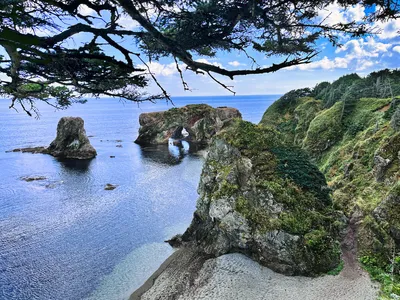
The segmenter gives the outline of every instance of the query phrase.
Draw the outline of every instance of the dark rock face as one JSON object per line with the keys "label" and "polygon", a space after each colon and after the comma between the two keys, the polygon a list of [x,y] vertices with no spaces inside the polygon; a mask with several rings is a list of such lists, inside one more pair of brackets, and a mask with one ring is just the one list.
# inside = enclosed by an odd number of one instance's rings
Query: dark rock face
{"label": "dark rock face", "polygon": [[173,244],[185,243],[192,245],[208,254],[217,256],[231,252],[241,252],[276,271],[290,275],[314,275],[330,270],[338,264],[340,251],[335,236],[334,222],[338,220],[330,206],[331,201],[324,177],[315,166],[311,164],[300,150],[287,148],[282,143],[282,138],[274,130],[237,120],[228,130],[222,132],[213,138],[202,173],[198,190],[200,196],[191,226],[182,236],[171,240]]}
{"label": "dark rock face", "polygon": [[[173,108],[167,111],[163,112],[144,113],[140,115],[139,120],[140,126],[139,135],[135,142],[139,144],[167,144],[169,138],[189,140],[193,142],[204,143],[208,143],[213,136],[227,125],[233,118],[241,118],[241,114],[237,109],[225,107],[216,108],[203,104],[197,105],[190,105],[180,108]],[[184,137],[181,130],[186,130],[189,135]]]}
{"label": "dark rock face", "polygon": [[381,182],[385,182],[389,184],[397,183],[398,179],[398,175],[396,174],[396,170],[399,170],[400,164],[400,132],[394,135],[389,137],[383,141],[381,146],[375,153],[374,158],[374,162],[373,173],[376,181]]}
{"label": "dark rock face", "polygon": [[59,122],[57,128],[57,135],[55,140],[51,143],[49,147],[41,147],[19,148],[6,152],[14,152],[31,153],[35,154],[39,153],[44,154],[49,154],[55,157],[71,159],[90,159],[95,157],[98,154],[91,144],[85,132],[83,119],[79,117],[62,117]]}
{"label": "dark rock face", "polygon": [[48,153],[56,157],[66,158],[81,159],[89,159],[93,158],[97,155],[96,151],[90,143],[85,131],[84,126],[84,122],[82,118],[78,117],[64,117],[60,119],[57,128],[57,137],[50,145],[47,149]]}
{"label": "dark rock face", "polygon": [[382,227],[384,227],[388,232],[395,242],[397,247],[400,246],[400,185],[398,184],[392,189],[387,198],[383,200],[377,208],[373,211],[373,215],[376,220],[379,224],[386,225]]}

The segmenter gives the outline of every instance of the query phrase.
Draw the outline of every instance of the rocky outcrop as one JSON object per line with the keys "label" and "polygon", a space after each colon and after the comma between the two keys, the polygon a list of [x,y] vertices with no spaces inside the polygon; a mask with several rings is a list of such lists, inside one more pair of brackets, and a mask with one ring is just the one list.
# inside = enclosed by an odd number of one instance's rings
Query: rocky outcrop
{"label": "rocky outcrop", "polygon": [[241,118],[240,112],[234,108],[224,107],[214,108],[205,104],[197,104],[195,105],[190,105],[180,108],[173,108],[167,111],[163,112],[142,113],[139,118],[140,127],[139,131],[139,135],[135,142],[139,144],[167,144],[169,138],[178,139],[182,139],[194,142],[203,143],[207,143],[215,134],[221,130],[235,118]]}
{"label": "rocky outcrop", "polygon": [[84,126],[84,120],[79,117],[64,117],[60,119],[57,128],[57,134],[56,138],[50,145],[47,149],[48,153],[56,157],[79,159],[89,159],[93,158],[97,155],[96,151],[90,143],[85,131]]}
{"label": "rocky outcrop", "polygon": [[47,148],[45,147],[21,148],[12,150],[11,152],[35,153],[49,154],[55,157],[73,159],[90,159],[95,157],[98,154],[91,144],[85,132],[83,119],[79,117],[62,117],[59,122],[57,128],[57,135],[54,141]]}
{"label": "rocky outcrop", "polygon": [[374,162],[373,173],[376,181],[381,182],[385,182],[389,184],[394,183],[398,181],[398,174],[395,172],[399,170],[400,164],[400,155],[399,157],[400,149],[400,133],[397,133],[391,136],[390,136],[383,140],[381,145],[375,153],[374,158]]}
{"label": "rocky outcrop", "polygon": [[192,245],[208,254],[217,256],[231,252],[241,252],[276,271],[291,275],[303,274],[313,275],[328,271],[339,263],[339,251],[334,232],[335,214],[330,208],[331,201],[324,177],[300,150],[288,148],[284,146],[278,133],[272,129],[254,125],[243,121],[235,121],[230,127],[213,138],[202,173],[198,190],[200,196],[192,223],[186,232],[174,242]]}
{"label": "rocky outcrop", "polygon": [[379,224],[388,231],[388,233],[393,239],[396,244],[396,248],[400,246],[400,184],[397,184],[390,192],[388,196],[382,201],[378,207],[374,209],[373,214],[374,217]]}

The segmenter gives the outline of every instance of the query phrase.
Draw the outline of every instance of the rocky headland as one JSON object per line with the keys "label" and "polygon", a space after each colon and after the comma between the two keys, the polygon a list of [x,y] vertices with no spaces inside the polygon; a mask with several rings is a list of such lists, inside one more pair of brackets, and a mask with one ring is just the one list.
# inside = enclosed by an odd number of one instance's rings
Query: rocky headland
{"label": "rocky headland", "polygon": [[98,154],[91,144],[84,128],[84,120],[79,117],[62,117],[59,121],[57,127],[57,136],[48,147],[35,147],[15,149],[11,152],[35,153],[49,154],[55,157],[70,159],[92,159]]}
{"label": "rocky headland", "polygon": [[[344,77],[333,83],[323,83],[312,89],[294,90],[283,96],[266,111],[259,126],[235,119],[212,135],[198,190],[199,196],[192,223],[185,233],[171,239],[169,244],[180,248],[146,283],[132,295],[131,299],[375,299],[379,294],[371,280],[375,280],[382,286],[379,295],[382,299],[400,299],[400,131],[400,97],[378,97],[383,94],[378,85],[388,78],[398,79],[400,73],[384,70],[362,78],[354,74]],[[289,275],[315,276],[325,274],[340,274],[315,278],[287,277],[273,272]],[[396,80],[390,92],[400,96],[400,85]],[[269,268],[257,266],[254,261]]]}

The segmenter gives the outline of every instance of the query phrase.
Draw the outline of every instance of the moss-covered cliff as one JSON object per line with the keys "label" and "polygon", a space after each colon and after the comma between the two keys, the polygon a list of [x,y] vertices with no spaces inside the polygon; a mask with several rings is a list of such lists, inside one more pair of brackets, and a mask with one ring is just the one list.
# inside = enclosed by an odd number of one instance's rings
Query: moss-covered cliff
{"label": "moss-covered cliff", "polygon": [[306,96],[302,95],[298,96],[292,92],[289,101],[287,96],[279,100],[265,112],[261,125],[272,126],[284,136],[287,144],[300,146],[309,154],[327,179],[329,187],[333,190],[332,198],[334,208],[343,211],[357,226],[358,257],[375,278],[383,283],[383,298],[391,294],[400,295],[400,209],[399,193],[400,165],[400,133],[396,125],[396,114],[400,113],[400,97],[380,98],[358,98],[335,101],[332,106],[327,107],[322,99],[313,98],[317,93],[309,90]]}
{"label": "moss-covered cliff", "polygon": [[287,274],[299,274],[314,275],[329,271],[338,265],[340,249],[336,238],[342,224],[339,220],[340,215],[332,209],[331,200],[324,176],[309,160],[306,154],[300,148],[285,145],[282,141],[282,137],[276,130],[238,120],[234,124],[215,136],[209,149],[209,153],[204,166],[199,186],[200,197],[197,203],[197,208],[193,222],[182,238],[184,242],[194,242],[198,248],[210,254],[219,255],[230,252],[240,252],[275,270]]}

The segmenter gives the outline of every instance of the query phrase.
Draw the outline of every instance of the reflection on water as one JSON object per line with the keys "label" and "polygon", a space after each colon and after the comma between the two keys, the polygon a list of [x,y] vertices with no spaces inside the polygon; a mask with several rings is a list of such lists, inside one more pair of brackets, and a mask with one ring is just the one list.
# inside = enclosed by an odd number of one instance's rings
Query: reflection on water
{"label": "reflection on water", "polygon": [[181,163],[184,158],[189,155],[196,154],[197,152],[206,148],[206,144],[192,143],[187,141],[181,140],[169,139],[168,145],[159,145],[141,146],[141,154],[144,159],[148,159],[155,162],[160,164],[171,165],[177,165]]}
{"label": "reflection on water", "polygon": [[58,160],[63,168],[64,167],[66,169],[70,169],[76,171],[84,172],[88,171],[91,163],[92,163],[93,159],[77,160],[79,159],[58,159]]}

